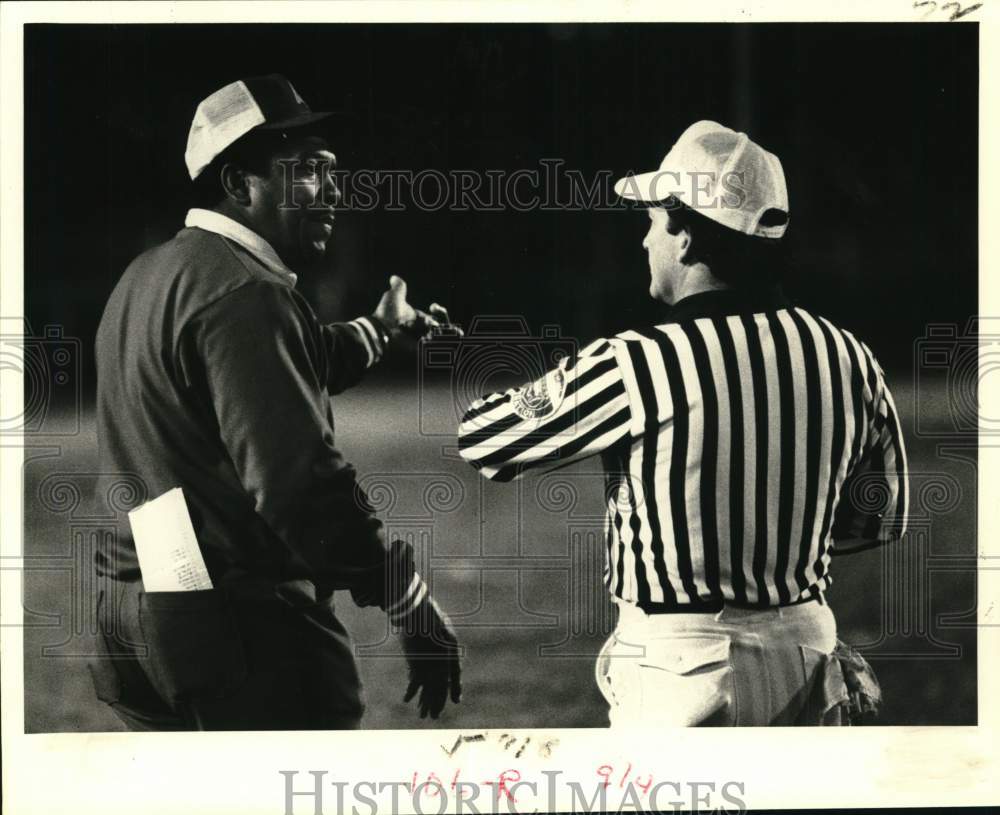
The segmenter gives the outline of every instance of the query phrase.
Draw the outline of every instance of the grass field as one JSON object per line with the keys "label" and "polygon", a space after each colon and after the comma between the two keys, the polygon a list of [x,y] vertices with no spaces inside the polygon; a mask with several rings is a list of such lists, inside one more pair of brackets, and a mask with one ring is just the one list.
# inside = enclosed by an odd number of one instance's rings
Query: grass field
{"label": "grass field", "polygon": [[[369,728],[594,727],[606,725],[605,706],[593,680],[593,660],[610,622],[608,602],[599,586],[600,484],[592,463],[584,462],[550,476],[533,476],[517,486],[485,483],[454,455],[450,397],[443,387],[429,388],[418,401],[412,389],[374,380],[335,400],[338,444],[357,467],[391,534],[411,537],[423,553],[422,571],[430,575],[435,595],[452,616],[466,649],[464,701],[435,723],[420,722],[413,708],[401,703],[406,671],[379,611],[356,609],[347,595],[338,595],[337,610],[355,637],[369,704],[365,722]],[[893,553],[870,552],[836,560],[830,598],[844,639],[863,646],[881,680],[886,699],[882,724],[973,724],[976,720],[975,589],[976,477],[975,462],[910,434],[908,442],[914,481],[914,514],[931,508],[921,526],[924,541]],[[25,727],[28,732],[100,731],[122,729],[115,717],[96,700],[72,628],[86,622],[72,607],[83,605],[70,568],[83,543],[100,528],[88,490],[95,467],[95,437],[88,419],[76,437],[35,437],[25,465],[25,553],[32,566],[25,575]],[[39,498],[40,485],[55,472],[79,487],[79,506]],[[905,428],[913,428],[913,393],[897,385],[896,398]],[[945,398],[922,393],[922,408],[934,409],[940,428],[946,427]],[[947,486],[935,494],[920,487],[935,480]]]}

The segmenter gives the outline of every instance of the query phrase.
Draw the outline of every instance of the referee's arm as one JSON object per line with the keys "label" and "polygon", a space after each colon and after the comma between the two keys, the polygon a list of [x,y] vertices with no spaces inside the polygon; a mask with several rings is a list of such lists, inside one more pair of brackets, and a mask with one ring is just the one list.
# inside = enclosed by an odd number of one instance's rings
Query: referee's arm
{"label": "referee's arm", "polygon": [[503,482],[515,479],[531,468],[563,465],[600,452],[614,444],[629,433],[631,414],[628,397],[611,342],[603,339],[595,341],[530,385],[491,394],[474,402],[465,413],[458,432],[459,451],[462,457],[489,479]]}
{"label": "referee's arm", "polygon": [[860,462],[844,484],[832,531],[834,540],[833,554],[847,554],[874,547],[887,542],[901,539],[907,528],[909,496],[908,473],[905,446],[897,411],[882,370],[868,349],[863,346],[876,386],[864,452]]}

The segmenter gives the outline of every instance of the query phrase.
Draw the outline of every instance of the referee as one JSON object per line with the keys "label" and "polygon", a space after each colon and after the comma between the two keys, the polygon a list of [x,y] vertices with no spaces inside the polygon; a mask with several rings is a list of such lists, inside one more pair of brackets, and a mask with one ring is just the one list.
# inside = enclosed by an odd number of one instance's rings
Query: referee
{"label": "referee", "polygon": [[835,618],[823,595],[832,582],[831,555],[897,539],[904,533],[907,503],[906,459],[898,417],[881,368],[866,345],[830,321],[787,303],[780,290],[774,253],[787,227],[789,210],[784,175],[779,159],[742,134],[708,120],[687,128],[656,171],[619,180],[615,192],[646,207],[650,226],[643,243],[650,267],[650,296],[671,306],[666,322],[595,341],[529,386],[487,396],[470,406],[458,431],[461,455],[489,479],[508,482],[532,468],[560,465],[599,453],[604,463],[607,502],[605,583],[620,611],[618,625],[597,659],[597,680],[609,704],[611,725],[780,725],[833,723],[832,711],[847,698],[842,672],[830,672],[837,641]]}

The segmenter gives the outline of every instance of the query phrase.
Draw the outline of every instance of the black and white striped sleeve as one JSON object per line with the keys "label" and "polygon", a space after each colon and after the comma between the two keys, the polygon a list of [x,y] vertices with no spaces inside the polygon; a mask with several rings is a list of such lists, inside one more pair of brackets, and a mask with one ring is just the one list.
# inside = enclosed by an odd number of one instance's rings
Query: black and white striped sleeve
{"label": "black and white striped sleeve", "polygon": [[906,531],[909,500],[907,459],[901,426],[895,404],[881,368],[868,348],[862,343],[858,343],[868,392],[873,394],[861,458],[845,484],[833,530],[837,554],[866,549],[872,546],[901,538]]}
{"label": "black and white striped sleeve", "polygon": [[595,454],[609,447],[628,434],[631,421],[629,401],[611,341],[602,339],[587,346],[576,355],[563,359],[559,366],[529,385],[489,395],[473,403],[466,412],[459,427],[458,438],[460,454],[486,477],[496,481],[511,481],[530,469],[549,465],[558,466]]}

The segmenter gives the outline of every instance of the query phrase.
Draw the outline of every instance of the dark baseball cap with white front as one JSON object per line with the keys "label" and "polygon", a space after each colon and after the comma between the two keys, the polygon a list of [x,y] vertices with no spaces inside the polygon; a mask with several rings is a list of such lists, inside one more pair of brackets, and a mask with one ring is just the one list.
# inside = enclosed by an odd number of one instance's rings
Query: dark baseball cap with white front
{"label": "dark baseball cap with white front", "polygon": [[331,116],[331,112],[314,112],[285,77],[278,73],[265,76],[245,78],[229,84],[209,96],[198,105],[189,133],[184,159],[190,176],[193,181],[218,155],[244,135],[254,129],[284,129],[301,127]]}

